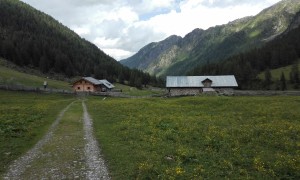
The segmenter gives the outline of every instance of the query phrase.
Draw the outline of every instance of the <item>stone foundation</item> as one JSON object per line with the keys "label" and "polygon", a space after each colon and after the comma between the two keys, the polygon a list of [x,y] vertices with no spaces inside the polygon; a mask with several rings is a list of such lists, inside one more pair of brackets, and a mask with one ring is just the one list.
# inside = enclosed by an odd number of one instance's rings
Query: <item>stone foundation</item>
{"label": "stone foundation", "polygon": [[[168,90],[169,96],[193,96],[203,94],[202,88],[169,88]],[[204,94],[210,94],[214,95],[219,94],[229,95],[233,95],[234,90],[231,88],[212,88],[216,91],[214,92],[207,92]]]}
{"label": "stone foundation", "polygon": [[202,88],[170,88],[168,91],[170,96],[187,96],[198,95],[202,93]]}

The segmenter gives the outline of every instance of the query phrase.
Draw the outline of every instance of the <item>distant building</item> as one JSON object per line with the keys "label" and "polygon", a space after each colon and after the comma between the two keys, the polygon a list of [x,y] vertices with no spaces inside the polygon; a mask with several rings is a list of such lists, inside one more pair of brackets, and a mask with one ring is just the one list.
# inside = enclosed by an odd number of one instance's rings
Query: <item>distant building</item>
{"label": "distant building", "polygon": [[110,91],[114,88],[116,87],[111,83],[105,79],[101,80],[99,80],[102,86],[102,92]]}
{"label": "distant building", "polygon": [[73,86],[73,90],[77,92],[104,92],[111,91],[115,86],[111,83],[108,81],[104,79],[105,80],[98,80],[94,78],[90,77],[82,77],[82,78],[74,82],[72,88]]}
{"label": "distant building", "polygon": [[223,76],[167,76],[166,83],[166,87],[168,91],[170,96],[177,96],[194,95],[198,95],[202,93],[209,93],[220,92],[231,91],[238,86],[237,82],[234,76],[232,75],[225,75]]}

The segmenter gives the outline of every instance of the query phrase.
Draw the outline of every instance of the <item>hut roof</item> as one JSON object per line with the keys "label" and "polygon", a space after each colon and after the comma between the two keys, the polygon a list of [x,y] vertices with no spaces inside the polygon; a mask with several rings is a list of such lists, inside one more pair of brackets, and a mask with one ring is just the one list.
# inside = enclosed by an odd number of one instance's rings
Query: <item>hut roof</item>
{"label": "hut roof", "polygon": [[111,89],[115,87],[115,86],[105,79],[101,80],[99,80],[101,84],[105,85],[107,88]]}
{"label": "hut roof", "polygon": [[102,84],[100,81],[92,77],[84,77],[81,79],[83,79],[95,85],[99,85]]}
{"label": "hut roof", "polygon": [[174,87],[204,87],[203,83],[202,82],[208,79],[212,81],[212,83],[211,87],[238,87],[238,85],[234,75],[224,75],[222,76],[167,76],[166,86],[167,88]]}
{"label": "hut roof", "polygon": [[83,79],[84,80],[89,82],[93,84],[94,85],[104,85],[108,88],[111,89],[115,87],[114,85],[105,79],[101,80],[96,79],[92,77],[82,77],[82,78],[74,82],[73,84]]}

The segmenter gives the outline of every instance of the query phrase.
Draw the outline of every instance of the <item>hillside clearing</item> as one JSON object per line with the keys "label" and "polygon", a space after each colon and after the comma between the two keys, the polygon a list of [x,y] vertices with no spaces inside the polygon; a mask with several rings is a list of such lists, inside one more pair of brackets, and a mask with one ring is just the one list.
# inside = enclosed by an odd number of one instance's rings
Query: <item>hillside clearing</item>
{"label": "hillside clearing", "polygon": [[45,80],[46,81],[48,82],[48,87],[51,88],[58,89],[71,90],[71,87],[69,83],[67,82],[50,79],[29,74],[21,72],[15,70],[4,66],[0,64],[0,86],[1,84],[10,85],[19,85],[32,87],[36,87],[43,88],[43,84]]}
{"label": "hillside clearing", "polygon": [[[290,79],[290,75],[289,75],[291,71],[292,65],[288,65],[290,66],[287,66],[275,69],[270,70],[271,75],[272,77],[272,81],[280,80],[281,73],[284,73],[285,78],[289,81]],[[265,80],[265,72],[261,72],[258,76],[259,79],[264,80]],[[300,65],[298,67],[300,70]]]}

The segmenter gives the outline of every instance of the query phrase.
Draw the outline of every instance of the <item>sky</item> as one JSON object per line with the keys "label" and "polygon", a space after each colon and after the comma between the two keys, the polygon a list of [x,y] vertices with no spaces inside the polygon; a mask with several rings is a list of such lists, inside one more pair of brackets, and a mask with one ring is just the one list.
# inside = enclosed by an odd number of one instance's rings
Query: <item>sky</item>
{"label": "sky", "polygon": [[178,35],[183,37],[196,28],[206,29],[210,27],[227,23],[236,19],[257,14],[262,10],[280,1],[281,0],[49,0],[22,0],[22,1],[51,16],[80,35],[83,38],[95,44],[107,54],[118,60],[124,59],[133,55],[146,45],[152,42],[157,42],[162,40],[171,35]]}

